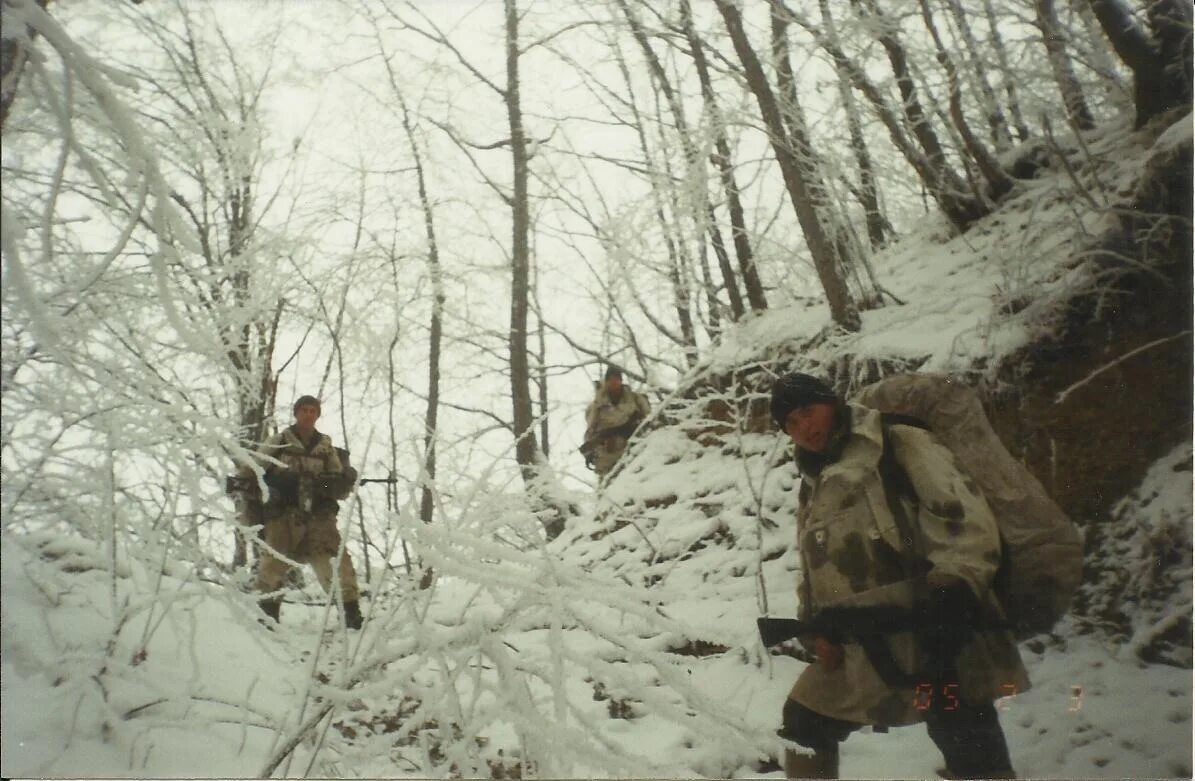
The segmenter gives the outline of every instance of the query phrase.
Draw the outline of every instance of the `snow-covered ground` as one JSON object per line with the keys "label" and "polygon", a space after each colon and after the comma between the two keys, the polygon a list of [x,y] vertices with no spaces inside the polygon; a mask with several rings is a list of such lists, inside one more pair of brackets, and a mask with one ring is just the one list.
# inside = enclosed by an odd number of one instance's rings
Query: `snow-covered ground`
{"label": "snow-covered ground", "polygon": [[[87,541],[64,532],[5,532],[2,558],[3,776],[257,776],[265,773],[346,777],[540,776],[783,777],[775,763],[780,708],[803,663],[766,654],[755,637],[756,616],[795,614],[794,472],[779,436],[711,428],[705,396],[687,400],[679,396],[665,406],[675,424],[655,428],[637,444],[615,482],[582,501],[583,511],[553,543],[518,551],[495,537],[533,539],[539,524],[511,496],[493,497],[452,521],[427,528],[405,513],[392,522],[440,578],[427,592],[389,571],[374,578],[363,632],[345,632],[313,584],[290,594],[279,629],[267,631],[241,578],[193,568],[148,540]],[[1088,633],[1071,620],[1021,647],[1035,687],[999,703],[1015,766],[1024,777],[1191,777],[1192,670],[1144,662],[1138,653],[1152,632],[1191,615],[1191,448],[1189,442],[1162,460],[1116,511],[1117,523],[1138,531],[1116,542],[1117,575],[1099,595],[1110,600],[1132,593],[1133,637]],[[1083,269],[1064,263],[1079,238],[1100,233],[1102,216],[1075,197],[1072,179],[1055,170],[1026,185],[1010,205],[953,240],[933,221],[877,262],[884,285],[905,303],[866,312],[861,333],[819,342],[810,361],[897,359],[932,370],[967,370],[984,358],[990,365],[1033,338],[1048,321],[1051,300],[1082,283]],[[828,320],[824,307],[793,305],[747,321],[706,356],[700,373],[766,363],[816,336]],[[934,778],[941,761],[922,727],[853,736],[843,748],[844,776]],[[1122,130],[1096,139],[1074,162],[1079,180],[1096,178],[1082,158],[1103,156],[1095,194],[1124,195],[1140,172],[1151,141]],[[1162,534],[1188,553],[1161,574],[1149,543]]]}

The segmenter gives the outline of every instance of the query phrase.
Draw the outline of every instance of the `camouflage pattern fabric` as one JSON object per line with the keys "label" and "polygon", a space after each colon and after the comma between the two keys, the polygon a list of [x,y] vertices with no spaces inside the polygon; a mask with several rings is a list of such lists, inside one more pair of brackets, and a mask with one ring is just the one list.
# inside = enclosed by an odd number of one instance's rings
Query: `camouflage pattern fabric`
{"label": "camouflage pattern fabric", "polygon": [[598,475],[603,476],[610,472],[627,447],[628,437],[615,434],[602,434],[601,432],[624,427],[634,419],[642,420],[650,413],[650,404],[646,397],[624,386],[618,400],[613,399],[603,384],[597,391],[586,412],[587,427],[585,437],[586,442],[594,441],[594,466]]}
{"label": "camouflage pattern fabric", "polygon": [[[961,581],[971,588],[986,614],[996,617],[1003,615],[990,586],[1000,562],[1000,537],[987,502],[955,465],[953,454],[924,429],[897,424],[888,428],[892,453],[910,479],[913,495],[888,501],[880,469],[884,438],[880,412],[850,404],[850,426],[837,459],[825,465],[817,475],[805,475],[796,527],[803,574],[798,586],[799,615],[806,619],[822,608],[890,605],[911,608],[928,589]],[[927,688],[892,688],[879,676],[859,644],[847,642],[842,666],[831,673],[818,663],[804,669],[789,697],[819,714],[849,722],[892,726],[922,721]],[[1012,638],[1007,630],[978,630],[957,657],[958,681],[933,684],[933,697],[956,697],[966,703],[982,703],[1028,689],[1030,683]],[[916,673],[927,665],[918,640],[911,631],[887,636],[893,657],[903,672]],[[912,531],[913,540],[902,540],[901,526]],[[921,572],[910,576],[908,562],[919,564]],[[958,683],[946,692],[938,691],[946,683]]]}
{"label": "camouflage pattern fabric", "polygon": [[[311,564],[322,587],[330,592],[333,573],[332,561],[340,547],[341,540],[337,525],[337,502],[329,497],[316,495],[311,502],[311,510],[306,510],[296,502],[267,501],[261,511],[265,523],[264,541],[257,581],[257,589],[265,594],[281,587],[292,564]],[[272,463],[265,467],[266,474],[294,474],[300,481],[300,486],[310,486],[321,475],[343,475],[344,469],[330,437],[316,431],[305,445],[291,426],[281,431],[266,441],[261,452],[282,462],[282,467]],[[344,602],[358,600],[357,580],[352,562],[346,551],[336,568]],[[246,467],[242,467],[242,474],[253,472]]]}

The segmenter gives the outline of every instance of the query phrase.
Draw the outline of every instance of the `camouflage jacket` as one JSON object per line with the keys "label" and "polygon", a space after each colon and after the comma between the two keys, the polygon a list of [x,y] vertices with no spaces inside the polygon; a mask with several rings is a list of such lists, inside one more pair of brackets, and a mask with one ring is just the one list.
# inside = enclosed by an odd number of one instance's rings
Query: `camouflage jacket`
{"label": "camouflage jacket", "polygon": [[[880,412],[851,404],[841,409],[849,424],[836,433],[831,445],[837,454],[813,474],[804,474],[797,520],[797,534],[802,568],[798,587],[799,615],[804,619],[827,607],[884,606],[912,607],[927,588],[961,581],[970,587],[988,615],[1003,615],[990,585],[1000,562],[1000,538],[994,517],[975,485],[956,465],[953,454],[927,430],[907,425],[889,425],[890,452],[908,476],[912,491],[889,498],[881,472],[884,438]],[[921,720],[928,693],[916,687],[895,689],[884,682],[858,644],[847,641],[843,665],[831,673],[818,663],[805,668],[789,696],[818,713],[855,723],[889,725],[912,723]],[[957,660],[959,680],[951,690],[932,694],[980,703],[1025,690],[1029,683],[1011,634],[1005,630],[980,630],[964,647]],[[914,632],[902,632],[886,636],[893,657],[903,672],[913,674],[926,666]],[[911,532],[912,541],[902,540],[901,526]]]}
{"label": "camouflage jacket", "polygon": [[597,391],[586,412],[586,422],[587,426],[585,438],[588,441],[600,436],[601,432],[625,426],[637,417],[636,423],[646,417],[650,411],[650,403],[646,397],[629,389],[624,387],[619,399],[614,402],[603,385]]}
{"label": "camouflage jacket", "polygon": [[[313,500],[312,511],[318,513],[335,513],[338,507],[334,497],[341,498],[348,492],[342,484],[347,475],[330,437],[315,430],[305,445],[296,433],[294,427],[290,426],[270,437],[260,449],[260,453],[282,462],[282,466],[268,461],[264,465],[264,474],[292,473],[302,478],[334,478],[335,485],[321,486]],[[278,501],[276,490],[270,489],[276,498],[266,503],[266,516],[273,516],[295,504],[296,497],[289,497],[283,501]],[[242,466],[239,472],[245,476],[253,476],[252,467]]]}

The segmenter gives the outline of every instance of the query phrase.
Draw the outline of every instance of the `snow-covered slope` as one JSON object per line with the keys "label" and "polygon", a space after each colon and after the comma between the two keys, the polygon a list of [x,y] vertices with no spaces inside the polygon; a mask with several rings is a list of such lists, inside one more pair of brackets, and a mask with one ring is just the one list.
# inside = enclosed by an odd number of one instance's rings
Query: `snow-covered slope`
{"label": "snow-covered slope", "polygon": [[[426,592],[390,569],[374,577],[363,632],[344,632],[313,585],[290,594],[279,629],[265,630],[241,579],[199,572],[142,542],[92,542],[68,535],[4,533],[2,558],[3,776],[255,776],[267,773],[345,777],[546,776],[779,777],[775,732],[785,698],[803,663],[764,652],[756,638],[755,617],[796,612],[795,475],[784,441],[759,421],[760,390],[770,370],[794,364],[846,372],[860,380],[882,365],[982,374],[1052,325],[1053,303],[1087,283],[1089,271],[1070,252],[1101,231],[1107,213],[1076,192],[1085,183],[1096,205],[1131,193],[1154,141],[1124,129],[1100,136],[1073,153],[1069,173],[1057,165],[1023,186],[1005,207],[957,238],[932,221],[876,262],[883,285],[904,303],[865,312],[859,334],[827,336],[824,306],[800,303],[772,310],[729,332],[660,410],[615,477],[553,543],[517,549],[497,539],[537,539],[541,526],[517,495],[486,496],[482,484],[454,486],[471,506],[430,528],[405,512],[392,522],[440,579]],[[1120,637],[1071,620],[1022,647],[1035,687],[999,703],[1015,764],[1021,775],[1040,777],[1191,776],[1191,672],[1156,640],[1191,617],[1191,448],[1189,442],[1159,462],[1135,492],[1123,500],[1083,598],[1132,617],[1132,636]],[[941,761],[922,727],[852,737],[844,748],[842,773],[856,777],[933,777]]]}

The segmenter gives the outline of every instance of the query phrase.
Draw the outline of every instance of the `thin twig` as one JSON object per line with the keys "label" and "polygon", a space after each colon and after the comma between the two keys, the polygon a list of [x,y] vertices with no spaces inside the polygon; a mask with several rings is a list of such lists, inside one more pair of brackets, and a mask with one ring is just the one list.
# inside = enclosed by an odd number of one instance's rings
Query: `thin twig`
{"label": "thin twig", "polygon": [[1117,359],[1101,367],[1058,394],[1055,400],[1056,405],[1064,402],[1071,392],[1088,383],[1098,375],[1138,354],[1154,347],[1183,337],[1192,333],[1191,329],[1186,329],[1180,333],[1154,341],[1136,348]]}

